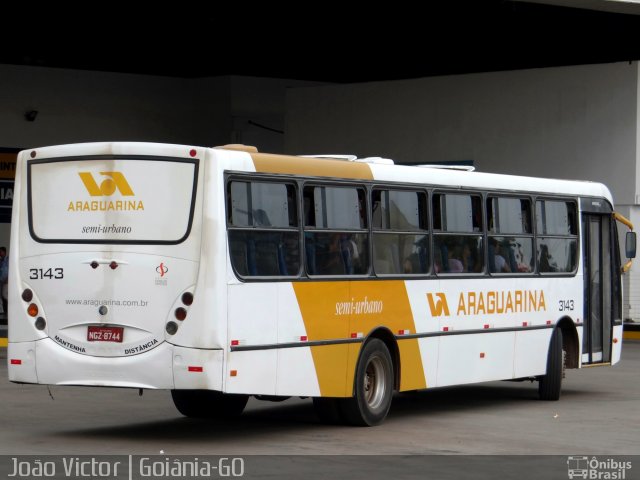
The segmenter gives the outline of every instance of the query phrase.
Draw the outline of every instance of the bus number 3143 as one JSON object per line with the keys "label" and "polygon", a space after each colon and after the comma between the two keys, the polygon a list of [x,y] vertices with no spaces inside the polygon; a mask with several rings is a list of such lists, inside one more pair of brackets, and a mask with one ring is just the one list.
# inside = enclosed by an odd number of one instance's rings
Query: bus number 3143
{"label": "bus number 3143", "polygon": [[574,300],[559,300],[559,311],[573,311],[574,309]]}
{"label": "bus number 3143", "polygon": [[33,268],[29,270],[29,274],[30,272],[29,278],[33,280],[42,279],[63,279],[64,277],[63,268],[57,268],[39,269]]}

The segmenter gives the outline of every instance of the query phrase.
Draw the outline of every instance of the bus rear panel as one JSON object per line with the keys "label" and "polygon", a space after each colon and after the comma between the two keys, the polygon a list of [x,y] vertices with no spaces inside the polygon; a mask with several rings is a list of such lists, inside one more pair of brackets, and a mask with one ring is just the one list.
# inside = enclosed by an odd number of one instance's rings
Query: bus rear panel
{"label": "bus rear panel", "polygon": [[[17,382],[68,385],[93,385],[172,389],[183,371],[188,373],[189,359],[196,365],[203,362],[170,343],[197,306],[194,291],[200,269],[202,198],[200,191],[203,149],[168,146],[146,146],[143,153],[136,144],[93,144],[48,148],[22,152],[18,160],[11,246],[9,345],[10,380]],[[207,356],[223,359],[219,350]]]}

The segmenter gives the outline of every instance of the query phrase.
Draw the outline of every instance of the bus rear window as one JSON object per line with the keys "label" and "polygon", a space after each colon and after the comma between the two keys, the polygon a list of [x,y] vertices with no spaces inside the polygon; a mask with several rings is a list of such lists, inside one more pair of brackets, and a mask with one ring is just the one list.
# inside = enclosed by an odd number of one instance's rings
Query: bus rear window
{"label": "bus rear window", "polygon": [[185,240],[190,232],[196,193],[198,161],[194,159],[103,157],[82,158],[75,157],[67,159],[31,160],[28,165],[29,226],[32,237],[37,241],[48,243],[143,243],[176,244]]}

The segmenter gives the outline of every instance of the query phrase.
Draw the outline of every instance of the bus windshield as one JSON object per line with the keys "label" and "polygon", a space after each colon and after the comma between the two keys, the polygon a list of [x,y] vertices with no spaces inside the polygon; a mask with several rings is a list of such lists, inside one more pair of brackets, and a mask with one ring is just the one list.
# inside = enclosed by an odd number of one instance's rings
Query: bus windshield
{"label": "bus windshield", "polygon": [[44,243],[112,243],[120,244],[135,243],[176,244],[181,242],[188,236],[191,226],[195,198],[198,166],[197,160],[166,158],[108,157],[78,157],[30,162],[28,171],[29,225],[31,235],[36,241]]}

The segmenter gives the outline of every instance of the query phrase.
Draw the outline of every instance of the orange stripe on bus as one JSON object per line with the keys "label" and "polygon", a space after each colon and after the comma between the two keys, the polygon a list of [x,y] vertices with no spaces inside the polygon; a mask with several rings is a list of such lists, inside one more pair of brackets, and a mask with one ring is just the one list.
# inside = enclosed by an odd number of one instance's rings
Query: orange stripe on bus
{"label": "orange stripe on bus", "polygon": [[[299,282],[293,284],[309,341],[349,339],[351,332],[363,332],[365,336],[378,327],[385,327],[393,333],[402,330],[416,331],[406,288],[403,281],[352,282],[348,281],[334,282]],[[355,370],[362,343],[353,343],[343,345],[315,346],[311,349],[321,394],[325,396],[352,396]],[[405,339],[397,342],[400,359],[400,390],[409,390],[426,388],[426,382],[419,345],[417,339]]]}
{"label": "orange stripe on bus", "polygon": [[311,158],[257,153],[251,154],[257,172],[296,175],[324,177],[336,177],[350,179],[373,180],[373,175],[368,164],[364,163],[341,160]]}

